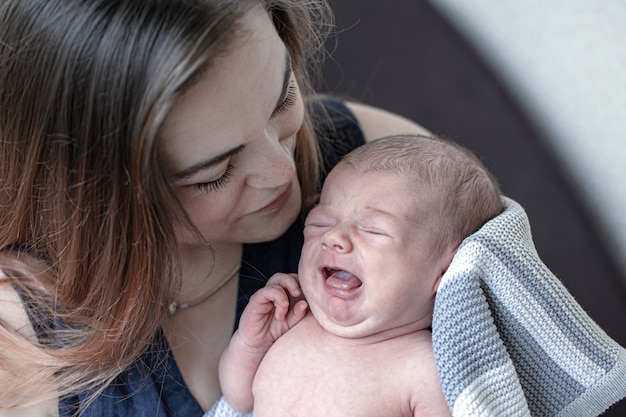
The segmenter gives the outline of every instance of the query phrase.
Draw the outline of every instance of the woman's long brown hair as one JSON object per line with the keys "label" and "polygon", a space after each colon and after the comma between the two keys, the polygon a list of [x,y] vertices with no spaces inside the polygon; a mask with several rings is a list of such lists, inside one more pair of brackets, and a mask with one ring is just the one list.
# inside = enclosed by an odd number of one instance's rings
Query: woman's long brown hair
{"label": "woman's long brown hair", "polygon": [[[245,12],[259,3],[267,9],[292,56],[299,83],[307,90],[310,58],[320,50],[331,21],[326,3],[311,1],[107,0],[7,0],[0,3],[0,266],[7,277],[0,282],[13,285],[29,306],[34,327],[53,321],[57,326],[34,341],[0,321],[0,409],[24,406],[44,399],[93,389],[95,394],[140,355],[166,320],[165,307],[180,284],[173,220],[185,217],[166,179],[155,139],[160,126],[176,98],[211,64],[213,58],[226,52],[238,33],[238,22]],[[316,190],[319,172],[317,143],[308,119],[299,135],[296,155],[304,200]]]}

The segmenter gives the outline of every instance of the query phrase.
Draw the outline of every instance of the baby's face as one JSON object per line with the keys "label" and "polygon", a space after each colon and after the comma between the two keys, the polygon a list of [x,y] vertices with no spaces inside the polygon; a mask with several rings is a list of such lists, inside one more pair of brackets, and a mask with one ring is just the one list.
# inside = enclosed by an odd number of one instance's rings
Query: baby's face
{"label": "baby's face", "polygon": [[352,338],[402,333],[422,329],[430,323],[436,286],[445,266],[431,254],[431,237],[416,222],[413,214],[419,201],[425,201],[424,196],[416,197],[410,194],[407,182],[398,175],[382,172],[357,173],[351,166],[340,166],[330,173],[324,185],[318,206],[311,211],[305,222],[304,243],[299,269],[300,282],[313,314],[326,330],[339,336]]}

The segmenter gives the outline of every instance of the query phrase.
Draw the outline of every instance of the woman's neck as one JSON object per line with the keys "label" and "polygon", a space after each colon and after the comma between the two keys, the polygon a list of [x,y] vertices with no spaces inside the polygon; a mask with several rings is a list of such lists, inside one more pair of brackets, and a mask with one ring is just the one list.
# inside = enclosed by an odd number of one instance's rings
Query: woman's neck
{"label": "woman's neck", "polygon": [[176,301],[181,304],[197,299],[199,295],[209,292],[236,268],[241,262],[243,248],[243,244],[233,243],[228,243],[203,247],[197,246],[186,246],[181,249],[182,275],[181,291]]}
{"label": "woman's neck", "polygon": [[[218,363],[222,352],[228,343],[234,329],[238,288],[238,273],[215,293],[201,303],[179,310],[172,315],[169,324],[165,330],[165,334],[179,369],[191,393],[205,412],[221,395],[218,377]],[[240,265],[243,247],[240,243],[227,245],[216,245],[210,249],[188,251],[183,257],[183,279],[179,302],[184,303],[197,298],[216,285],[232,272],[236,265]]]}

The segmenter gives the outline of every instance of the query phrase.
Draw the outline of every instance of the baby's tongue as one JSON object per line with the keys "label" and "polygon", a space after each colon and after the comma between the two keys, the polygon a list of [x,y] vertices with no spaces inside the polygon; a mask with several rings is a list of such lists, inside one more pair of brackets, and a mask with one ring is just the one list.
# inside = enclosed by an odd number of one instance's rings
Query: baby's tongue
{"label": "baby's tongue", "polygon": [[327,285],[332,287],[343,290],[349,290],[357,288],[362,285],[362,281],[352,274],[346,271],[339,270],[334,272],[326,279]]}

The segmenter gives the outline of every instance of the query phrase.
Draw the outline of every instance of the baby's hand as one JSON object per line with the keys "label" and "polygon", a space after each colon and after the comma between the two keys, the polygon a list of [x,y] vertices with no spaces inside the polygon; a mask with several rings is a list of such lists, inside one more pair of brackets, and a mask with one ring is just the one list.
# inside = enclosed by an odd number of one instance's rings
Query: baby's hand
{"label": "baby's hand", "polygon": [[238,331],[240,339],[251,349],[265,352],[282,335],[304,318],[308,304],[301,296],[301,291],[296,274],[277,273],[270,278],[265,287],[256,292],[251,298],[241,317]]}

